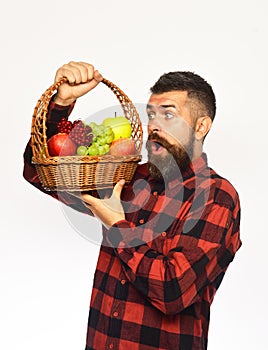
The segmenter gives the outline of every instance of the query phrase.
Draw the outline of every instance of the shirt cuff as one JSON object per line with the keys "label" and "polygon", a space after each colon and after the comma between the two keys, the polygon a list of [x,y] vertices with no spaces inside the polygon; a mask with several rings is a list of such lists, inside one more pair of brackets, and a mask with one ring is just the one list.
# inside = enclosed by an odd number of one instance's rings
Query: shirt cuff
{"label": "shirt cuff", "polygon": [[54,102],[53,100],[53,98],[55,95],[52,98],[52,100],[50,102],[51,108],[59,110],[68,110],[71,106],[75,106],[74,105],[76,101],[75,101],[71,104],[67,106],[60,105]]}
{"label": "shirt cuff", "polygon": [[63,118],[67,120],[73,109],[75,104],[75,100],[71,105],[67,106],[64,106],[56,104],[53,100],[54,95],[51,99],[48,107],[47,120],[47,137],[48,139],[59,131],[57,125],[62,119]]}
{"label": "shirt cuff", "polygon": [[57,122],[61,121],[62,117],[63,118],[69,119],[68,118],[72,111],[75,105],[76,101],[75,101],[71,104],[67,106],[64,106],[57,104],[53,101],[55,95],[51,98],[48,109],[47,121],[50,122]]}

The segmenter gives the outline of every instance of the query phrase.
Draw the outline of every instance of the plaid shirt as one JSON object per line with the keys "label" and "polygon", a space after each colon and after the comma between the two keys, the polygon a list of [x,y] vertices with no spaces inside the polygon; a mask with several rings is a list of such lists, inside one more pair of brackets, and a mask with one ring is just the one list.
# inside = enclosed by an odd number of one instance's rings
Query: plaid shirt
{"label": "plaid shirt", "polygon": [[[199,350],[207,348],[210,307],[217,289],[221,283],[227,268],[241,244],[239,235],[240,213],[239,197],[231,184],[207,166],[206,154],[199,158],[195,160],[185,172],[175,180],[165,185],[152,179],[145,164],[139,165],[132,182],[122,193],[122,201],[126,215],[126,219],[116,223],[109,230],[103,229],[103,243],[100,248],[100,252],[95,274],[89,314],[86,350],[94,349],[141,350],[164,349]],[[31,162],[31,149],[29,143],[25,152],[24,178],[44,192]],[[52,101],[48,116],[48,127],[51,133],[55,132],[55,121],[70,114],[73,106],[66,108],[56,106]],[[86,207],[74,197],[66,194],[61,200],[78,210],[89,213]],[[47,193],[57,198],[57,193]]]}

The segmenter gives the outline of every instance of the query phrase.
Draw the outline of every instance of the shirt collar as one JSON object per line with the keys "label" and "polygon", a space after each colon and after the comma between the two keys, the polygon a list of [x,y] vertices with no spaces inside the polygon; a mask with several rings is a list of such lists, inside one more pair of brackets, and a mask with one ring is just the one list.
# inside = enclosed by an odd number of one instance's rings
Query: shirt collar
{"label": "shirt collar", "polygon": [[180,184],[180,185],[188,179],[198,175],[199,174],[207,167],[207,157],[206,153],[202,153],[202,155],[190,163],[190,164],[177,178],[173,180],[168,183],[168,188],[171,189]]}

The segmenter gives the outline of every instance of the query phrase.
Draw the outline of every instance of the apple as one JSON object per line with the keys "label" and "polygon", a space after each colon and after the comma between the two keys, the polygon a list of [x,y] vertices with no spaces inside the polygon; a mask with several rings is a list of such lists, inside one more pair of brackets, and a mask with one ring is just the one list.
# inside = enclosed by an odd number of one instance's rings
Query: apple
{"label": "apple", "polygon": [[77,147],[75,143],[70,139],[68,134],[66,133],[58,133],[49,138],[48,143],[47,141],[48,151],[51,157],[52,156],[71,156],[76,154],[76,149]]}
{"label": "apple", "polygon": [[120,138],[118,139],[113,141],[110,146],[110,155],[117,156],[135,155],[137,152],[134,141],[132,139],[126,138]]}
{"label": "apple", "polygon": [[129,121],[126,117],[122,116],[118,116],[114,117],[110,117],[103,120],[102,125],[111,127],[112,130],[114,134],[114,140],[116,140],[120,138],[130,138],[130,137],[132,133],[132,129],[131,125]]}

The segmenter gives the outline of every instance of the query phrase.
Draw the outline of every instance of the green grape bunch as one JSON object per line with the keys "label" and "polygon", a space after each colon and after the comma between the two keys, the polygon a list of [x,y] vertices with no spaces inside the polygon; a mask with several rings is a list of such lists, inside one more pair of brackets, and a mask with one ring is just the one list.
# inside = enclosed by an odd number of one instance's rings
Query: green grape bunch
{"label": "green grape bunch", "polygon": [[110,149],[110,144],[113,142],[114,138],[114,134],[112,129],[110,126],[106,126],[93,122],[91,122],[87,125],[91,128],[91,132],[93,136],[90,145],[82,145],[77,148],[77,155],[84,156],[88,155],[91,156],[104,155],[108,153]]}

